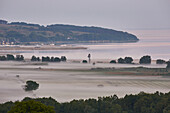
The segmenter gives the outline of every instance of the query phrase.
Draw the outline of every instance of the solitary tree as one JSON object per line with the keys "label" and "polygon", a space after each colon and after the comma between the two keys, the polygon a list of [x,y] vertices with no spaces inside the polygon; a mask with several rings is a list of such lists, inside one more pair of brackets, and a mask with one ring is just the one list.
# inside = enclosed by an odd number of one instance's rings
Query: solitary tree
{"label": "solitary tree", "polygon": [[87,63],[87,60],[83,60],[82,63]]}
{"label": "solitary tree", "polygon": [[139,62],[141,64],[151,64],[151,57],[147,55],[142,57],[141,58]]}
{"label": "solitary tree", "polygon": [[26,91],[30,91],[38,89],[39,85],[37,82],[33,81],[29,80],[31,81],[27,81],[24,89]]}
{"label": "solitary tree", "polygon": [[88,54],[89,62],[90,64],[91,58],[91,54]]}

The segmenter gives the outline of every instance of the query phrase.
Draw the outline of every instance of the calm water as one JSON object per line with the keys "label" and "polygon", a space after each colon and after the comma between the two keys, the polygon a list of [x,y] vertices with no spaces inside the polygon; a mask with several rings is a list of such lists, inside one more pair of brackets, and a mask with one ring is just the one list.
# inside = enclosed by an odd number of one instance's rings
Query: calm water
{"label": "calm water", "polygon": [[74,44],[71,46],[81,46],[89,48],[86,50],[66,50],[46,51],[8,51],[8,52],[24,54],[25,58],[31,58],[32,55],[35,55],[40,57],[43,56],[63,56],[63,55],[67,56],[68,59],[87,59],[87,55],[90,53],[92,55],[92,59],[117,59],[120,57],[130,56],[134,58],[134,59],[138,59],[144,55],[151,55],[152,57],[152,59],[157,59],[159,58],[169,60],[170,58],[170,30],[135,30],[131,31],[127,31],[134,34],[141,40],[139,42],[135,43],[109,43],[89,44]]}

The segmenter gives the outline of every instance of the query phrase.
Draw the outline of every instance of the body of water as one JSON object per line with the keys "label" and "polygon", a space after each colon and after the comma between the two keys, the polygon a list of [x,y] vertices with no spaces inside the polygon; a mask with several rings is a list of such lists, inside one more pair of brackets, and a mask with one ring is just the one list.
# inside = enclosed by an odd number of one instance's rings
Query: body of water
{"label": "body of water", "polygon": [[130,30],[132,31],[127,31],[134,34],[141,40],[139,42],[135,43],[99,43],[95,44],[90,43],[78,44],[73,44],[70,46],[79,46],[86,47],[89,49],[83,50],[53,50],[49,51],[45,50],[22,51],[21,50],[7,51],[0,51],[2,52],[17,53],[21,54],[25,56],[25,58],[31,58],[32,55],[39,56],[39,57],[46,56],[65,56],[69,59],[87,59],[87,55],[90,53],[92,57],[92,59],[117,59],[121,57],[130,56],[134,58],[135,59],[139,59],[144,55],[149,55],[153,57],[151,58],[155,60],[158,59],[162,59],[169,60],[170,58],[170,30]]}

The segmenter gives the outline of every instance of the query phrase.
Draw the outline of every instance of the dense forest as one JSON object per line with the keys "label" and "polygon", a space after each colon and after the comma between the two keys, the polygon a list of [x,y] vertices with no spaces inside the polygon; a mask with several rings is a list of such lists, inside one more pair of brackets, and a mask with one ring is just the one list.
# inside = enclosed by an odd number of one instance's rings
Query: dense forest
{"label": "dense forest", "polygon": [[[45,113],[95,113],[170,113],[170,92],[165,94],[163,93],[157,92],[153,94],[143,93],[145,92],[140,92],[139,94],[135,95],[127,95],[123,98],[119,98],[115,95],[106,97],[100,97],[97,99],[78,100],[74,100],[70,102],[60,103],[50,97],[51,98],[38,98],[34,99],[27,97],[20,102],[8,102],[1,104],[0,105],[0,113],[6,113],[10,111],[9,113],[15,113],[13,112],[21,113],[25,112],[32,113],[35,109],[36,113],[42,112]],[[50,112],[44,112],[48,110]]]}
{"label": "dense forest", "polygon": [[95,27],[79,26],[69,25],[57,24],[44,26],[37,24],[30,24],[23,22],[14,22],[8,23],[8,22],[4,20],[0,20],[0,41],[15,42],[134,42],[138,41],[138,38],[134,35],[126,32],[103,28],[99,27]]}

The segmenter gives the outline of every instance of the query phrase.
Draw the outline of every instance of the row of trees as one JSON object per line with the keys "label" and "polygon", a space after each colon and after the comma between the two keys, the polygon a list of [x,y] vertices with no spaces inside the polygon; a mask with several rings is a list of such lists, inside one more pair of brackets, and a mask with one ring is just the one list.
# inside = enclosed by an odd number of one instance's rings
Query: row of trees
{"label": "row of trees", "polygon": [[0,56],[0,61],[14,60],[13,61],[15,60],[18,61],[23,61],[24,60],[24,56],[22,55],[16,55],[16,57],[13,56],[15,55],[8,54],[5,56]]}
{"label": "row of trees", "polygon": [[[66,61],[67,59],[65,56],[61,56],[61,58],[57,57],[48,57],[50,56],[45,57],[43,56],[41,60],[40,58],[33,55],[31,59],[31,61],[35,61],[50,62],[55,62]],[[24,60],[24,56],[22,55],[16,55],[16,57],[13,56],[15,55],[8,54],[5,56],[0,56],[0,61],[5,61],[9,60],[22,61]],[[118,62],[115,61],[117,60],[111,60],[110,63],[119,63],[124,64],[129,64],[133,63],[133,58],[131,57],[126,57],[123,59],[124,58],[120,58],[116,61]],[[147,55],[142,57],[141,57],[139,61],[140,64],[151,64],[151,56]],[[168,62],[166,62],[166,61],[161,59],[157,59],[156,62],[156,64],[166,64],[166,63],[168,64]],[[82,63],[87,63],[87,60],[83,60]]]}
{"label": "row of trees", "polygon": [[[61,56],[61,58],[57,57],[48,57],[50,56],[44,57],[43,55],[42,60],[42,62],[55,62],[66,61],[67,59],[65,56]],[[39,57],[33,56],[32,55],[31,61],[41,61]]]}
{"label": "row of trees", "polygon": [[[133,63],[133,58],[131,57],[126,57],[123,59],[124,58],[120,58],[116,61],[118,62],[115,61],[117,60],[111,60],[110,63],[115,63],[119,62],[117,63],[121,63],[122,65],[122,63],[126,64],[130,64]],[[151,56],[147,55],[142,57],[141,57],[139,61],[140,64],[151,64]],[[167,61],[161,59],[157,59],[156,62],[156,64],[165,64],[169,62],[165,62]]]}
{"label": "row of trees", "polygon": [[23,100],[20,102],[14,102],[16,103],[11,102],[7,102],[3,104],[0,104],[0,113],[7,113],[9,110],[9,113],[41,113],[69,113],[169,113],[170,111],[170,92],[168,93],[161,93],[157,92],[153,94],[149,94],[142,92],[136,95],[127,95],[123,98],[119,98],[115,95],[106,97],[100,97],[97,99],[78,100],[74,100],[70,102],[60,103],[50,97],[51,98],[42,98],[32,99],[28,97],[27,97]]}

